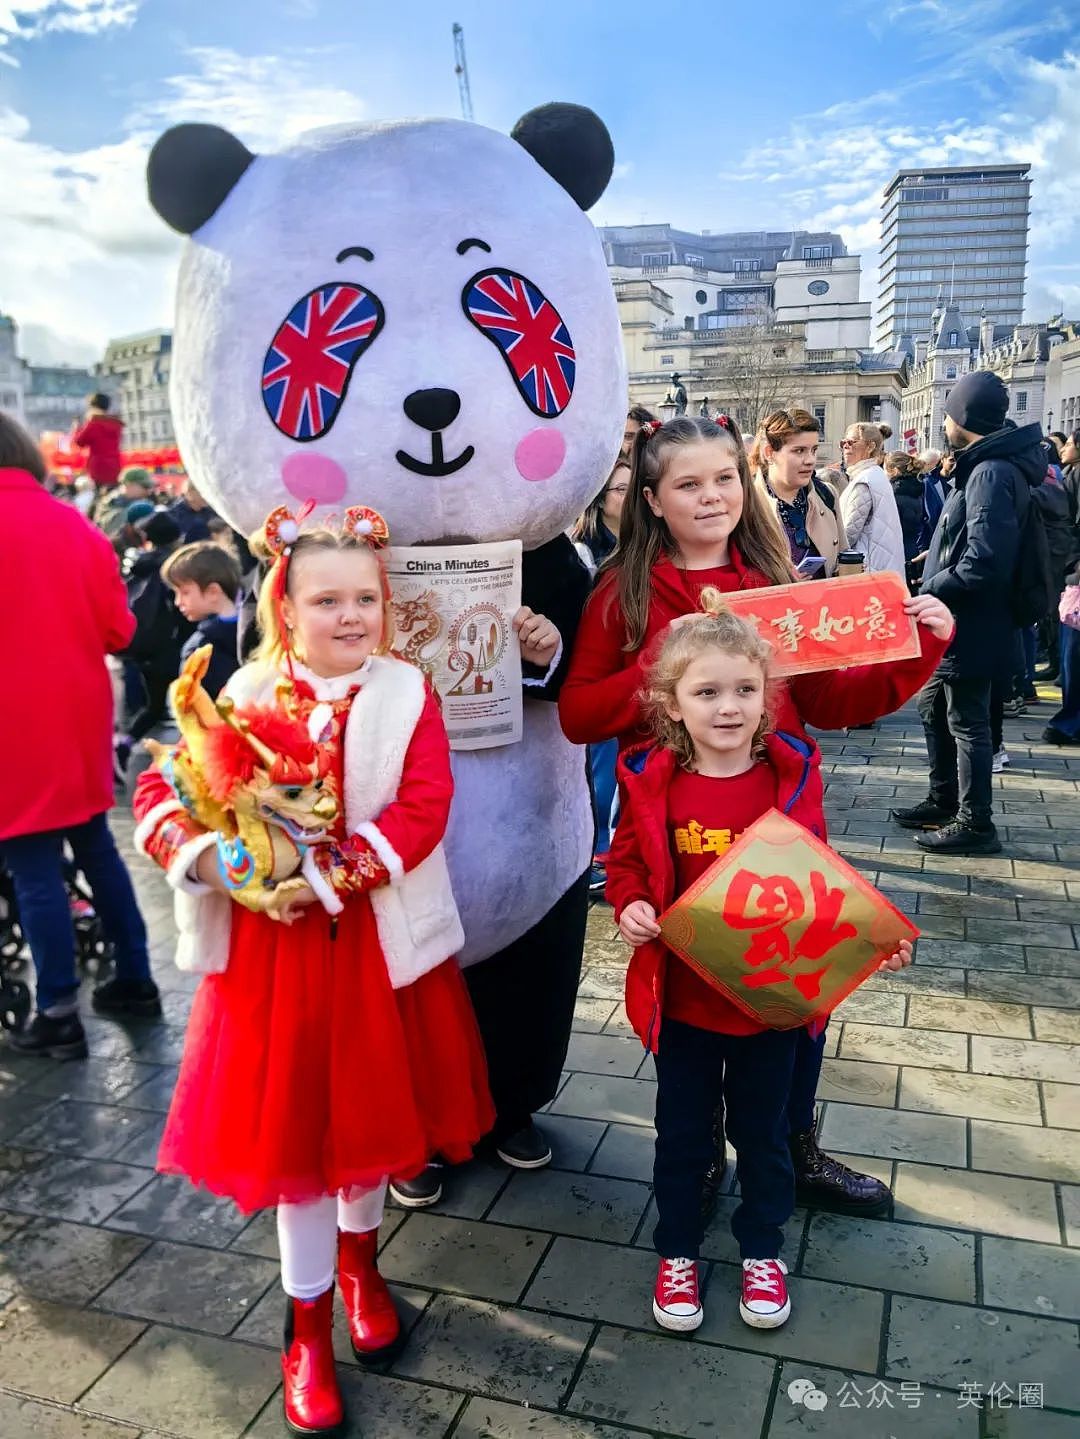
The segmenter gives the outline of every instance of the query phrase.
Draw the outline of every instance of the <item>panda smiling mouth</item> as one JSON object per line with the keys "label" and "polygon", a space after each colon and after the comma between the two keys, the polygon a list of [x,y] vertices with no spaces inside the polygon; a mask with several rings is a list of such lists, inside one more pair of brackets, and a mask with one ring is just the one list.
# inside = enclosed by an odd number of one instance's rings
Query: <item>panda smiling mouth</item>
{"label": "panda smiling mouth", "polygon": [[398,450],[396,456],[397,461],[412,473],[434,477],[442,477],[452,475],[468,464],[475,454],[474,446],[469,445],[455,458],[448,460],[444,457],[442,435],[436,431],[431,437],[431,457],[429,461],[419,460],[404,450]]}

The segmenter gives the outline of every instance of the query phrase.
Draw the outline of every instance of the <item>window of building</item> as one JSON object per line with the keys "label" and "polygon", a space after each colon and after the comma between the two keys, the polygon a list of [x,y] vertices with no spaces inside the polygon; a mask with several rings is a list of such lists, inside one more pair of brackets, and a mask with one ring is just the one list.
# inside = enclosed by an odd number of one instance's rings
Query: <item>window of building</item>
{"label": "window of building", "polygon": [[830,245],[802,246],[802,259],[822,259],[831,258],[833,253],[833,247]]}
{"label": "window of building", "polygon": [[1016,404],[1015,408],[1018,413],[1023,413],[1027,411],[1028,405],[1028,393],[1022,391],[1017,393],[1016,398]]}
{"label": "window of building", "polygon": [[674,365],[674,356],[670,355],[662,355],[660,361],[662,365]]}
{"label": "window of building", "polygon": [[666,268],[669,262],[670,257],[668,253],[665,252],[661,253],[642,253],[642,270]]}
{"label": "window of building", "polygon": [[948,344],[950,348],[959,347],[960,343],[960,332],[956,330],[950,330],[948,336]]}
{"label": "window of building", "polygon": [[691,266],[703,267],[704,263],[703,256],[687,252],[684,255],[684,263]]}
{"label": "window of building", "polygon": [[707,294],[704,290],[700,289],[695,292],[695,299],[698,304],[705,305],[708,303],[708,298]]}
{"label": "window of building", "polygon": [[825,405],[813,406],[812,412],[819,431],[823,436],[825,430],[826,410]]}
{"label": "window of building", "polygon": [[954,365],[947,365],[945,373],[945,378],[949,380],[955,380],[957,377],[957,367]]}
{"label": "window of building", "polygon": [[733,272],[758,272],[761,268],[761,262],[760,258],[743,258],[733,260]]}
{"label": "window of building", "polygon": [[919,201],[943,201],[949,199],[949,191],[945,188],[921,187],[917,189],[909,189],[901,191],[901,199],[906,202]]}

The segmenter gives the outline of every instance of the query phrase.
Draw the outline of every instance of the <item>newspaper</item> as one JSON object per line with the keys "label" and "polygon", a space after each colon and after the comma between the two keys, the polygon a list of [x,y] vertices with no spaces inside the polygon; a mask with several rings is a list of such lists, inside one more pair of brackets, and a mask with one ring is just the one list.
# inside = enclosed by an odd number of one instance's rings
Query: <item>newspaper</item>
{"label": "newspaper", "polygon": [[386,553],[397,631],[394,649],[428,673],[439,694],[452,749],[469,751],[520,742],[522,734],[522,677],[519,644],[511,622],[521,603],[522,544],[518,540],[498,543],[440,547],[390,547]]}

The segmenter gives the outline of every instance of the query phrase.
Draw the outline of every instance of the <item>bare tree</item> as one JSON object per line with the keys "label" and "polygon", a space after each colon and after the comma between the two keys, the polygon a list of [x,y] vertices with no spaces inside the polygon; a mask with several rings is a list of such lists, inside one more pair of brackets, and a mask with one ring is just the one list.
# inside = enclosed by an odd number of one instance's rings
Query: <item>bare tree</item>
{"label": "bare tree", "polygon": [[747,316],[747,323],[724,330],[722,342],[710,355],[708,382],[722,409],[730,410],[745,431],[752,432],[769,411],[791,405],[796,338],[784,327],[778,327],[771,309],[763,308]]}

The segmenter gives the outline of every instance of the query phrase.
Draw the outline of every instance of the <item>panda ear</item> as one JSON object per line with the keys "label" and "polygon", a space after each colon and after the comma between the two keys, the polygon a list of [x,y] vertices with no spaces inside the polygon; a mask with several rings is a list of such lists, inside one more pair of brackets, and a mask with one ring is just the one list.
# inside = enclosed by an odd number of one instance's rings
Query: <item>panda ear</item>
{"label": "panda ear", "polygon": [[613,144],[606,126],[592,110],[582,106],[564,103],[549,103],[527,112],[514,126],[511,135],[568,193],[582,209],[587,211],[602,195],[612,175],[614,164]]}
{"label": "panda ear", "polygon": [[223,128],[210,124],[188,123],[169,128],[154,144],[147,161],[147,183],[150,202],[162,219],[181,234],[190,235],[200,228],[217,210],[255,157],[236,137]]}

